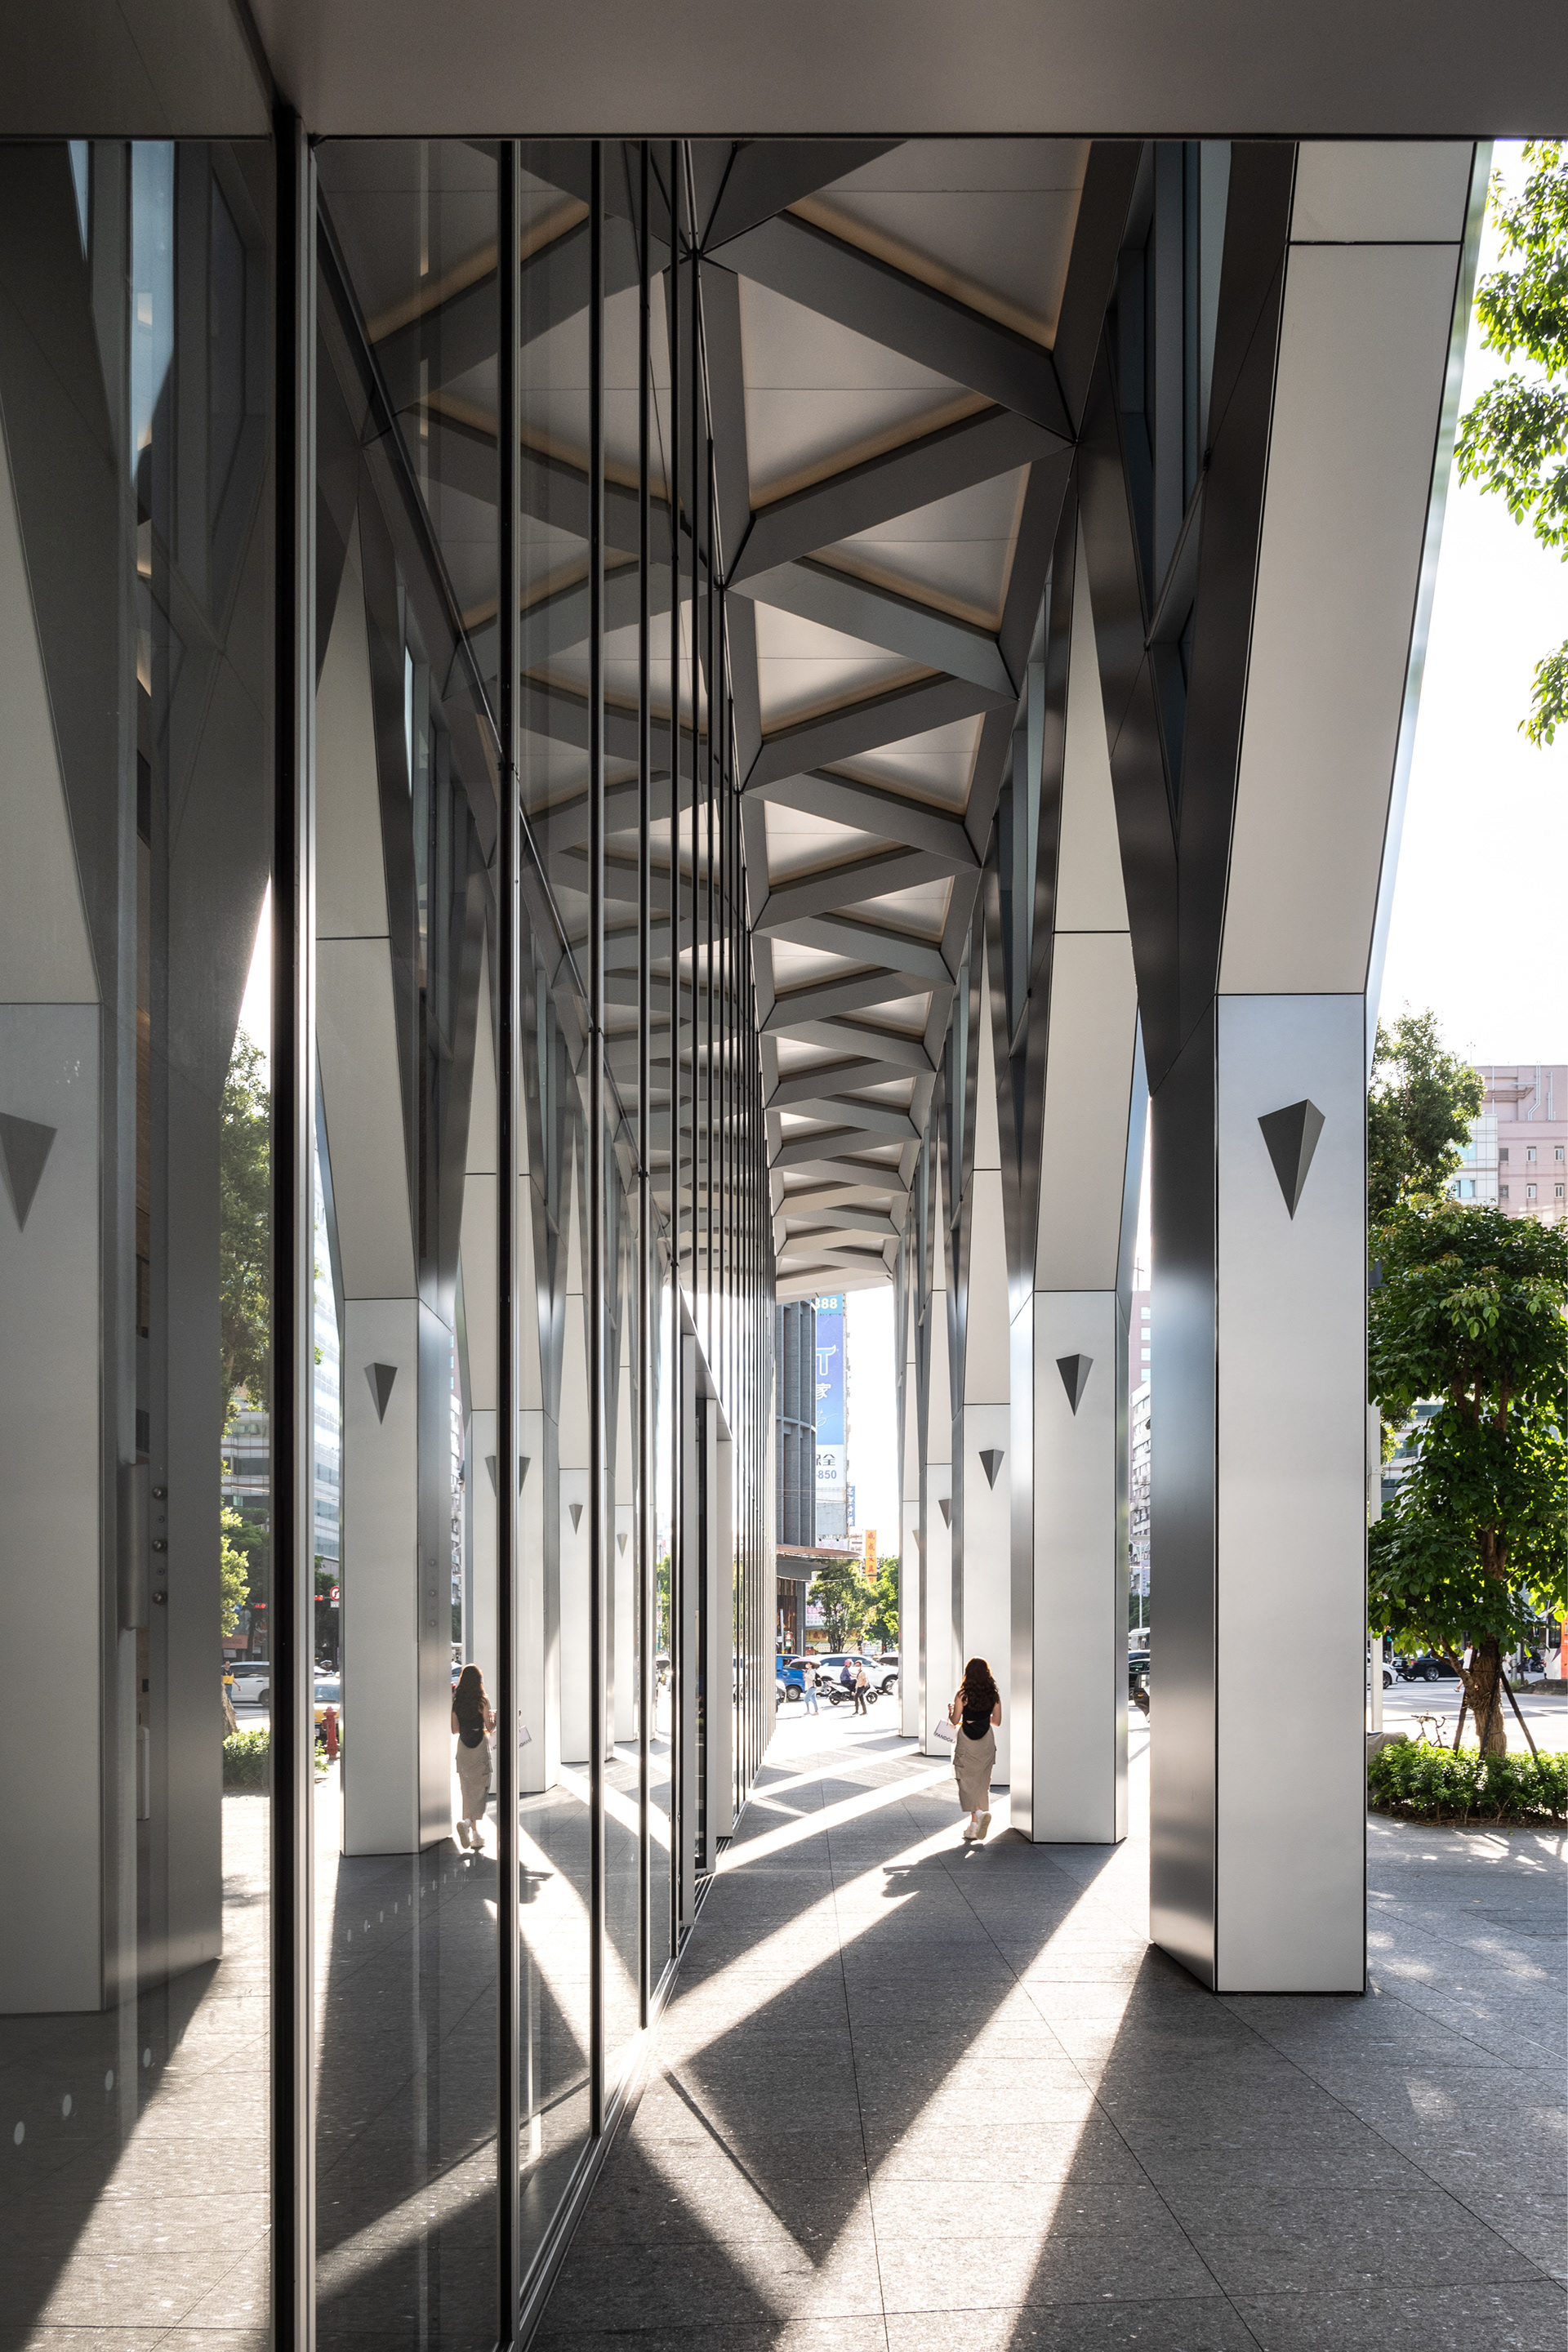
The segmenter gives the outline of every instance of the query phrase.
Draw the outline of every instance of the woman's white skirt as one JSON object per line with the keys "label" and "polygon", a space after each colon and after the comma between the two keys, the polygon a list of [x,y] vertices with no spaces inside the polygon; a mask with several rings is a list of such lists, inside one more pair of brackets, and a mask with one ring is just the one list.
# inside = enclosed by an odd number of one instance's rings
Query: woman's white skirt
{"label": "woman's white skirt", "polygon": [[988,1811],[991,1778],[996,1753],[994,1730],[988,1727],[982,1739],[973,1740],[960,1728],[954,1746],[954,1769],[961,1805],[969,1813]]}

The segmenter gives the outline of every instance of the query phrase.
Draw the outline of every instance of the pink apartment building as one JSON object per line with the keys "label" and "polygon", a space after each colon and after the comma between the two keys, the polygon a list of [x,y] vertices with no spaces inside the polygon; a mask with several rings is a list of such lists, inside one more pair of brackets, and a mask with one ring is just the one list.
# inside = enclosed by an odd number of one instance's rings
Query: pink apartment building
{"label": "pink apartment building", "polygon": [[1482,1112],[1474,1122],[1463,1166],[1449,1186],[1456,1197],[1500,1205],[1510,1214],[1558,1222],[1568,1213],[1568,1065],[1477,1065],[1488,1089]]}

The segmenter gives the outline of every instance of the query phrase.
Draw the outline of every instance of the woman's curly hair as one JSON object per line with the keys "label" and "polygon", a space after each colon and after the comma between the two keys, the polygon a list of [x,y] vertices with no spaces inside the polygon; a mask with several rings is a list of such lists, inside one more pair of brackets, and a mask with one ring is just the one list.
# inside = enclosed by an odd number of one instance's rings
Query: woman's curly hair
{"label": "woman's curly hair", "polygon": [[962,1711],[970,1714],[983,1714],[988,1717],[1000,1701],[1000,1692],[986,1660],[975,1656],[967,1662],[961,1691]]}

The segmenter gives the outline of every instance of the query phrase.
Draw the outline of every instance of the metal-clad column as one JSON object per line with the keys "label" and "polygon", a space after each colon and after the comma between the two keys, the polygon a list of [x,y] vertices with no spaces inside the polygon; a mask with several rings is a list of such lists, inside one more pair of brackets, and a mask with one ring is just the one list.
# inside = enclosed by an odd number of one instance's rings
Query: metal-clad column
{"label": "metal-clad column", "polygon": [[498,2343],[506,2347],[516,2333],[521,2282],[519,2147],[521,2119],[519,1726],[516,1521],[519,1454],[516,1266],[519,889],[518,667],[521,595],[519,514],[520,357],[519,282],[520,158],[516,142],[501,142],[498,149],[498,447],[499,564],[498,642],[500,755],[498,764],[496,1041],[497,1126],[496,1368],[498,1478],[496,1497],[498,1899]]}
{"label": "metal-clad column", "polygon": [[[650,161],[648,142],[640,147],[638,320],[638,866],[637,1099],[638,1103],[637,1513],[634,1535],[638,1657],[638,1946],[639,2024],[648,2025],[654,1971],[651,1946],[650,1746],[654,1685],[652,1661],[654,1615],[650,1588],[654,1559],[652,1482],[654,1452],[651,1421],[654,1360],[658,1339],[652,1318],[650,1156],[651,1013],[651,821],[649,406],[651,392]],[[679,711],[670,720],[674,751],[679,751]]]}
{"label": "metal-clad column", "polygon": [[605,1282],[606,1168],[605,1163],[604,844],[604,362],[603,147],[595,141],[591,151],[589,248],[589,1152],[588,1360],[590,1442],[590,2130],[596,2138],[603,2131],[605,2112]]}
{"label": "metal-clad column", "polygon": [[314,2164],[312,2034],[313,1782],[313,1125],[315,1097],[314,935],[314,700],[315,170],[299,116],[281,107],[276,118],[277,214],[275,660],[276,677],[271,1034],[274,1283],[271,1423],[274,1549],[270,1939],[273,2020],[270,2139],[273,2338],[279,2352],[309,2352],[313,2341]]}

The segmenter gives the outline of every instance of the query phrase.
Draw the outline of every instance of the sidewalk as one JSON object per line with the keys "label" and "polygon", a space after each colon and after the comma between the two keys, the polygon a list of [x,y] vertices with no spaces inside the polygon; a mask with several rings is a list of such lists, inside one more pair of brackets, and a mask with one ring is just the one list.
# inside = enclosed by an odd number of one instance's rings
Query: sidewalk
{"label": "sidewalk", "polygon": [[1562,1840],[1530,1833],[1429,1832],[1374,1817],[1370,1823],[1372,1997],[1215,2000],[1147,1945],[1147,1732],[1134,1733],[1133,1834],[1120,1850],[1030,1848],[1008,1835],[1004,1798],[985,1848],[963,1848],[950,1769],[872,1719],[784,1721],[693,1937],[640,2105],[612,2155],[548,2308],[540,2341],[555,2352],[950,2352],[953,2345],[1160,2352],[1313,2352],[1323,2345],[1389,2352],[1561,2352],[1564,2323],[1561,2118],[1564,2032]]}

